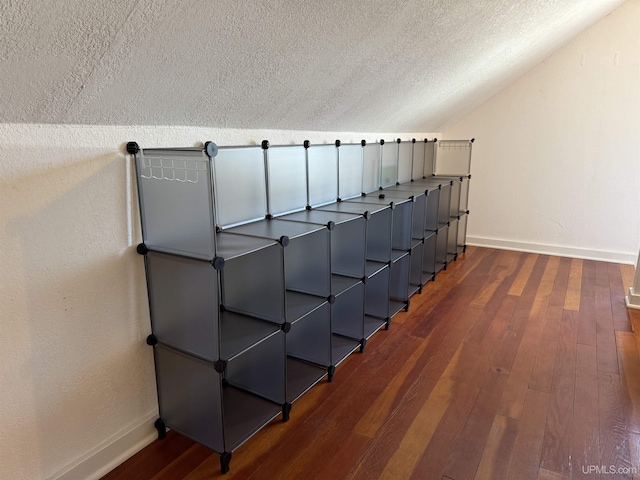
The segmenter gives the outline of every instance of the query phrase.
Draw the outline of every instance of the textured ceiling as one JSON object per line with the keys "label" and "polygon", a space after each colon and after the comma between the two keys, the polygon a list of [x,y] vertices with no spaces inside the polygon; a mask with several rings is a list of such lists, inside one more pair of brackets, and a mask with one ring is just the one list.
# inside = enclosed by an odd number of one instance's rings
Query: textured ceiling
{"label": "textured ceiling", "polygon": [[99,1],[73,0],[4,0],[0,7],[0,123],[43,123],[181,125],[222,127],[354,131],[384,131],[439,132],[549,55],[569,39],[622,4],[623,0],[361,0],[355,1],[333,0],[117,0]]}

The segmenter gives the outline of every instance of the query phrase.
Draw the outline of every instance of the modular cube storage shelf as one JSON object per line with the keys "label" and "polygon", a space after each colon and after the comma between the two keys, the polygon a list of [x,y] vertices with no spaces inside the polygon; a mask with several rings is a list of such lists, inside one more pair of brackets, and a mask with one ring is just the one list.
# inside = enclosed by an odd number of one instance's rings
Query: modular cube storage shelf
{"label": "modular cube storage shelf", "polygon": [[137,251],[144,256],[152,332],[146,342],[153,346],[160,416],[155,425],[161,439],[168,427],[220,453],[221,472],[229,471],[232,452],[278,415],[287,422],[294,402],[324,377],[331,381],[338,365],[355,351],[364,352],[367,339],[382,328],[388,329],[393,316],[409,307],[409,299],[465,248],[471,141],[426,141],[421,141],[312,145],[306,141],[301,145],[271,146],[265,140],[259,146],[220,147],[209,141],[200,148],[142,149],[132,141],[126,147],[135,160],[143,240]]}

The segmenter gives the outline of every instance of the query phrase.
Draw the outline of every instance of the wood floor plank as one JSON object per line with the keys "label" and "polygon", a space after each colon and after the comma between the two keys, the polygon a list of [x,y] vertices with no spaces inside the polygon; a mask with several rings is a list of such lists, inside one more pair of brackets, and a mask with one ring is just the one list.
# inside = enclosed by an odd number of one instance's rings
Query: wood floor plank
{"label": "wood floor plank", "polygon": [[570,474],[572,437],[571,438],[575,390],[575,379],[578,327],[578,312],[565,310],[562,319],[550,398],[550,403],[546,421],[541,457],[541,467],[567,476]]}
{"label": "wood floor plank", "polygon": [[513,450],[519,426],[519,421],[508,417],[496,415],[479,465],[473,480],[501,480],[506,479]]}
{"label": "wood floor plank", "polygon": [[527,393],[511,458],[507,478],[517,480],[534,480],[538,477],[545,422],[549,403],[549,393],[529,389]]}
{"label": "wood floor plank", "polygon": [[[626,411],[627,411],[626,423],[630,432],[640,435],[640,356],[634,334],[626,332],[616,332],[616,336],[620,365],[620,376],[627,403]],[[638,458],[637,465],[640,465],[640,458]]]}
{"label": "wood floor plank", "polygon": [[625,296],[629,292],[624,287],[620,267],[618,264],[607,263],[610,292],[611,306],[613,317],[613,321],[614,329],[618,331],[624,331],[631,332],[632,328],[629,316],[628,310],[625,303]]}
{"label": "wood floor plank", "polygon": [[217,455],[209,449],[199,444],[195,444],[191,447],[162,470],[152,477],[152,480],[173,480],[180,477],[181,473],[185,471],[191,471],[197,467],[210,457]]}
{"label": "wood floor plank", "polygon": [[569,480],[569,477],[561,474],[540,468],[539,471],[538,475],[537,480]]}
{"label": "wood floor plank", "polygon": [[596,262],[588,260],[583,261],[579,316],[578,343],[585,345],[596,346],[596,328],[595,305],[596,275]]}
{"label": "wood floor plank", "polygon": [[519,252],[503,251],[498,257],[496,265],[492,270],[481,290],[472,301],[471,304],[475,306],[485,306],[493,296],[498,287],[502,284],[504,280],[512,275],[517,269],[521,255]]}
{"label": "wood floor plank", "polygon": [[624,288],[625,295],[628,294],[629,288],[633,286],[634,279],[635,273],[635,268],[633,265],[625,264],[620,264],[619,267],[622,279],[623,288]]}
{"label": "wood floor plank", "polygon": [[546,312],[558,269],[559,263],[559,257],[551,257],[546,267],[533,303],[529,317],[508,379],[498,412],[501,415],[519,419],[524,405],[539,344]]}
{"label": "wood floor plank", "polygon": [[538,254],[527,254],[527,256],[522,267],[519,272],[510,289],[508,295],[521,296],[532,272],[535,265],[538,259]]}
{"label": "wood floor plank", "polygon": [[598,466],[602,465],[601,461],[599,445],[598,414],[598,392],[597,369],[596,348],[591,346],[578,344],[577,350],[574,405],[572,427],[572,444],[571,453],[572,463],[571,478],[601,478],[596,471],[589,471],[589,467],[593,465]]}
{"label": "wood floor plank", "polygon": [[616,348],[609,283],[608,268],[606,263],[602,262],[596,262],[596,329],[596,338],[598,369],[601,371],[618,374],[618,361]]}
{"label": "wood floor plank", "polygon": [[571,259],[571,265],[568,286],[567,291],[565,296],[564,309],[578,311],[580,306],[581,294],[582,271],[583,261],[582,259]]}
{"label": "wood floor plank", "polygon": [[457,479],[473,478],[481,460],[496,414],[498,404],[507,381],[507,375],[490,370],[486,375],[485,380],[475,402],[452,454],[448,457],[444,475],[450,478]]}
{"label": "wood floor plank", "polygon": [[598,371],[599,426],[599,442],[602,465],[615,466],[615,472],[606,477],[618,480],[631,480],[632,476],[629,472],[632,465],[629,444],[630,439],[627,422],[628,414],[627,410],[628,406],[619,375]]}

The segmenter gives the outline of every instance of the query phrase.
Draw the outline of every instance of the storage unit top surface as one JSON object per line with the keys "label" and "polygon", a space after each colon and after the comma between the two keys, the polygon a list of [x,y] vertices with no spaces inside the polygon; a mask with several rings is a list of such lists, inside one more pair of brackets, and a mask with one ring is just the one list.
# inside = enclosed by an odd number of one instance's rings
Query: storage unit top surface
{"label": "storage unit top surface", "polygon": [[275,218],[270,220],[262,220],[230,228],[224,232],[235,234],[251,235],[261,237],[277,240],[284,236],[293,239],[319,231],[327,228],[326,226],[286,221]]}
{"label": "storage unit top surface", "polygon": [[330,221],[338,224],[354,220],[355,219],[361,218],[361,214],[344,213],[332,211],[319,210],[320,206],[308,211],[303,211],[287,215],[282,218],[321,225],[325,225]]}
{"label": "storage unit top surface", "polygon": [[259,238],[249,236],[235,235],[222,232],[216,234],[216,254],[226,260],[229,260],[244,255],[277,245],[277,242],[271,239]]}
{"label": "storage unit top surface", "polygon": [[346,201],[336,203],[327,205],[320,207],[321,210],[333,211],[346,213],[350,213],[364,215],[368,212],[370,214],[374,214],[391,208],[388,203],[384,205],[363,204]]}

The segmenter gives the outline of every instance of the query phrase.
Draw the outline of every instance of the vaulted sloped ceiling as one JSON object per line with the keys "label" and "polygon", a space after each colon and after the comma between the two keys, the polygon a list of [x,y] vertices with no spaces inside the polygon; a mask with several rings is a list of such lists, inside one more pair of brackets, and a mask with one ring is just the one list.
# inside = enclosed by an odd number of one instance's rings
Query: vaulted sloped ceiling
{"label": "vaulted sloped ceiling", "polygon": [[581,31],[621,5],[623,0],[300,0],[53,0],[4,0],[0,5],[0,123],[38,123],[188,125],[220,127],[355,131],[438,132],[514,80]]}

